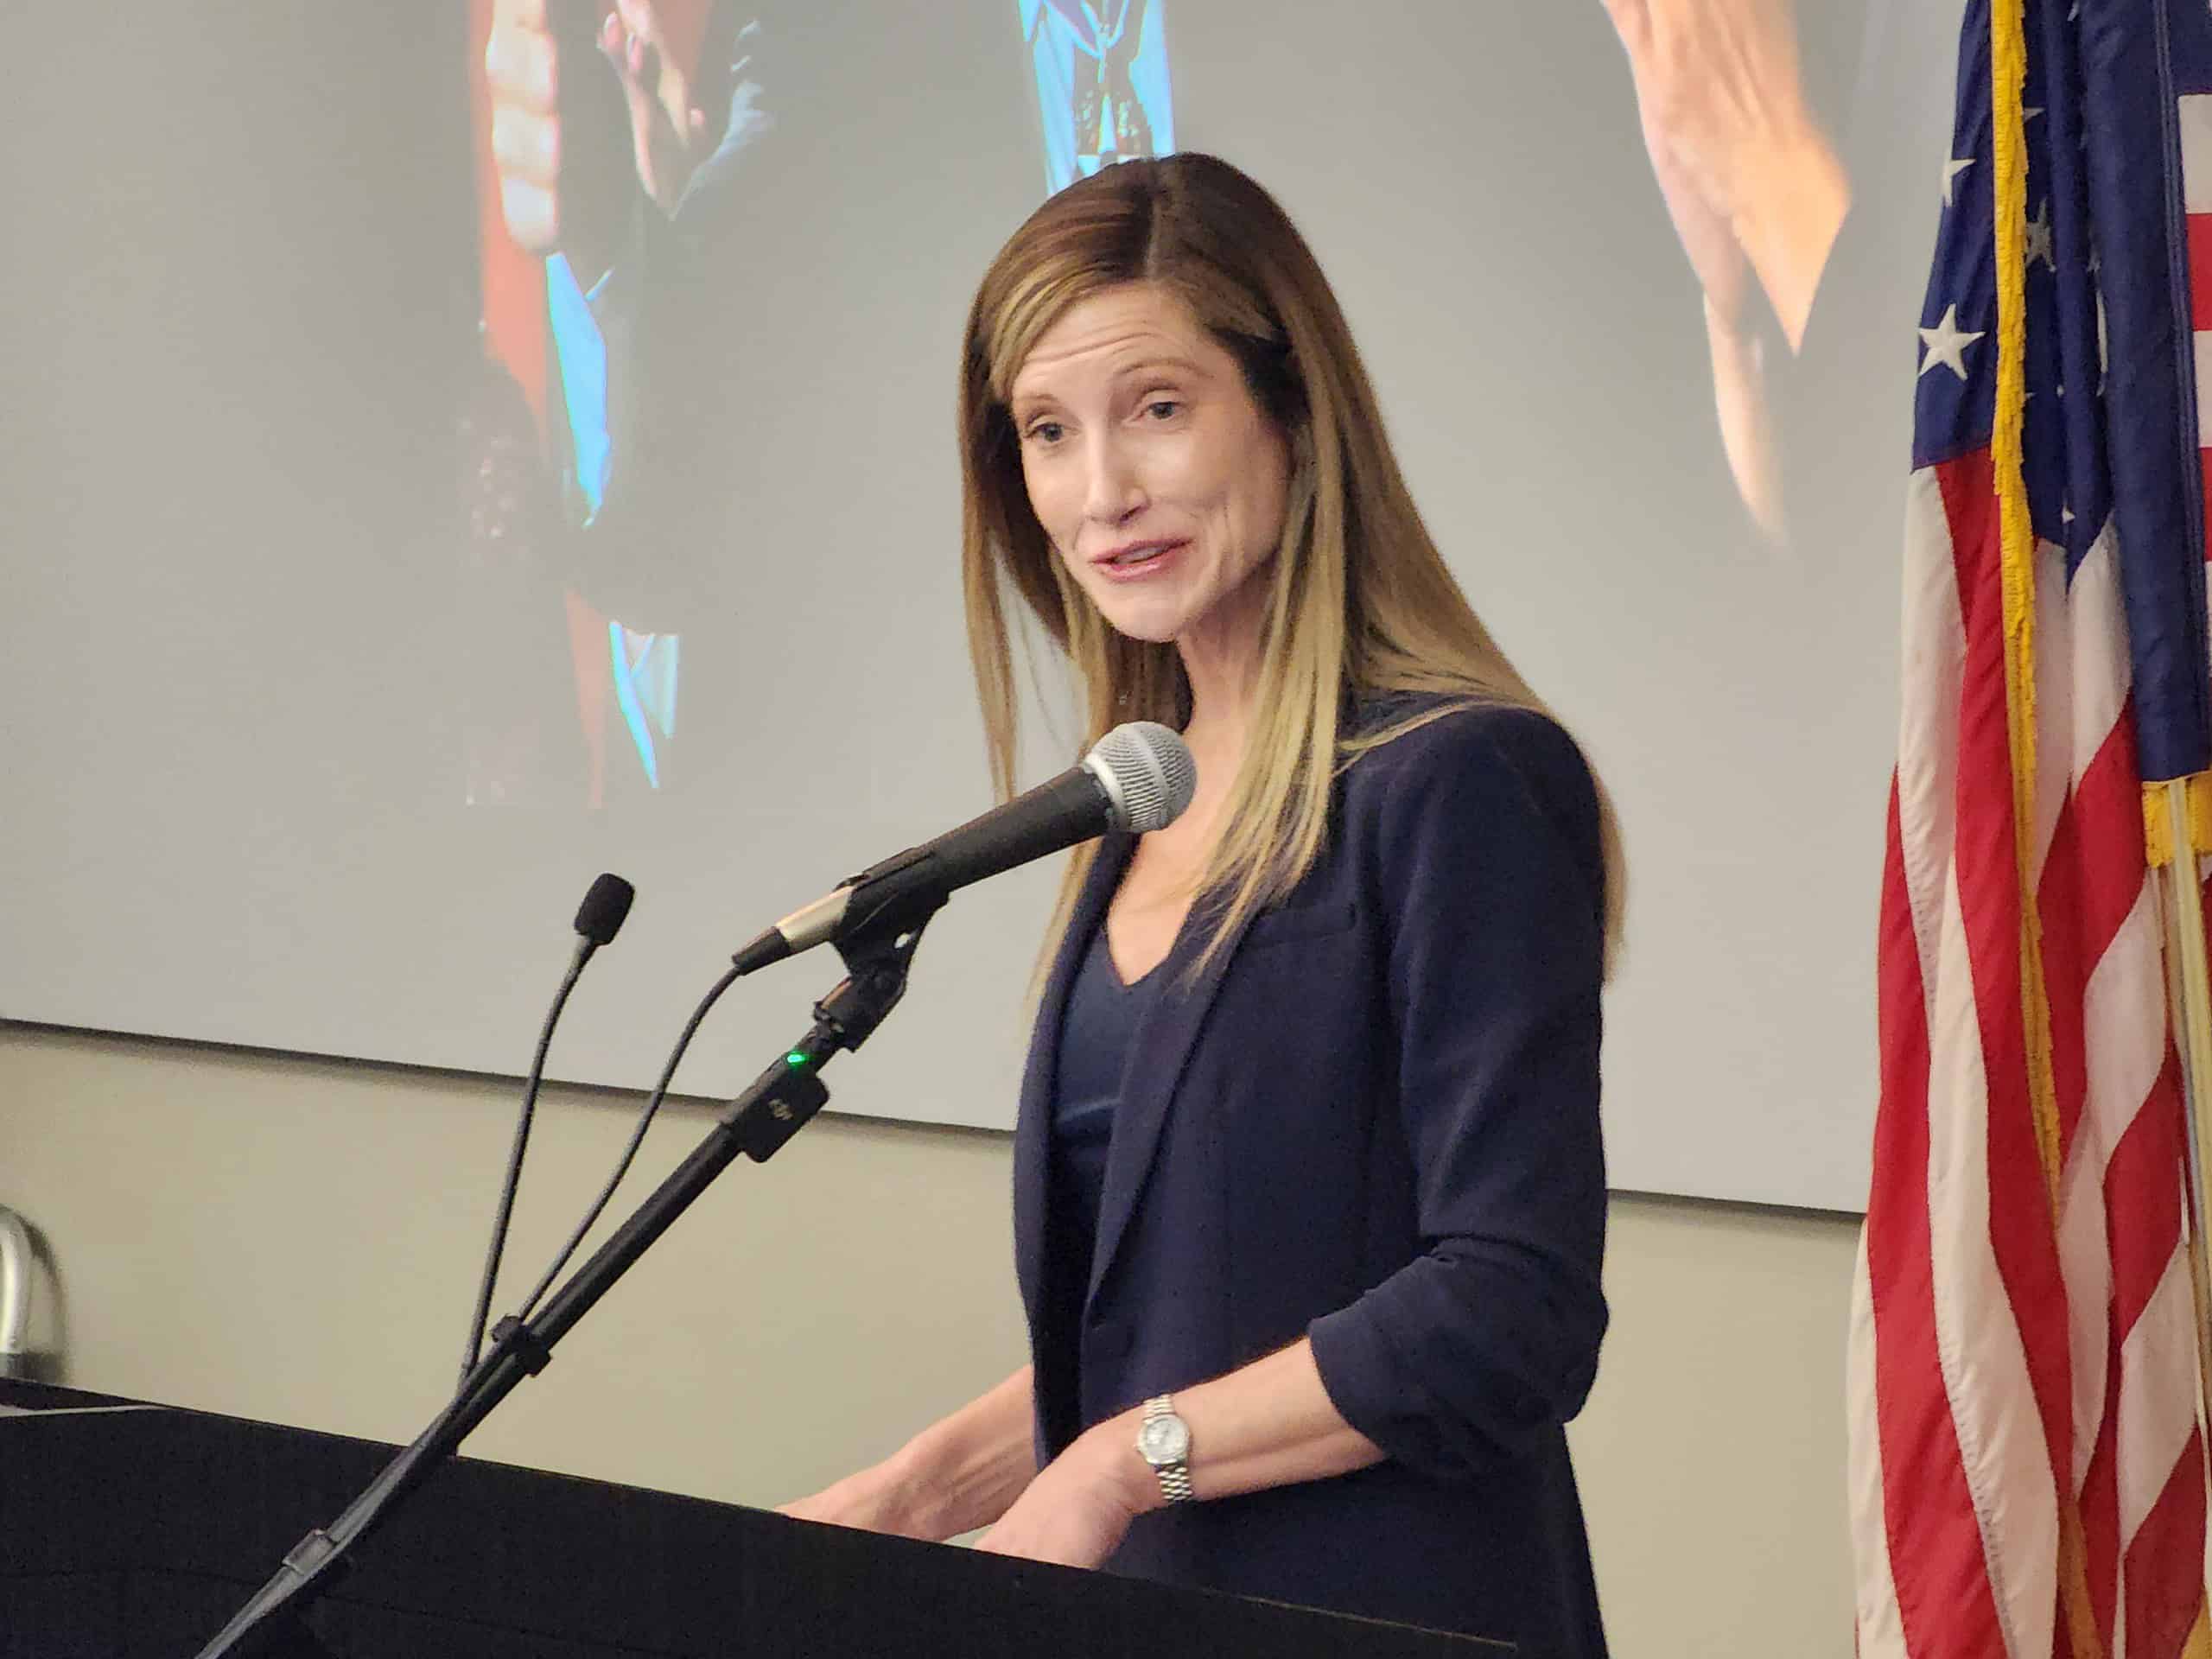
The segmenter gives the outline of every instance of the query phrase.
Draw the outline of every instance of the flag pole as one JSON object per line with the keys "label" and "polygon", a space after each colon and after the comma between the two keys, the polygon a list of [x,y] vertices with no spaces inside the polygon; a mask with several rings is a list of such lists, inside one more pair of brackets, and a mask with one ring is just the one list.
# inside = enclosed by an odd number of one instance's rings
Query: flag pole
{"label": "flag pole", "polygon": [[2212,1426],[2212,1262],[2208,1262],[2206,1171],[2212,1166],[2212,1115],[2205,1110],[2204,1090],[2212,1081],[2212,964],[2209,964],[2202,892],[2195,878],[2196,842],[2190,809],[2190,779],[2179,778],[2145,785],[2149,854],[2169,899],[2162,908],[2166,930],[2170,1015],[2179,1054],[2190,1188],[2189,1254],[2199,1356],[2199,1399],[2205,1423]]}

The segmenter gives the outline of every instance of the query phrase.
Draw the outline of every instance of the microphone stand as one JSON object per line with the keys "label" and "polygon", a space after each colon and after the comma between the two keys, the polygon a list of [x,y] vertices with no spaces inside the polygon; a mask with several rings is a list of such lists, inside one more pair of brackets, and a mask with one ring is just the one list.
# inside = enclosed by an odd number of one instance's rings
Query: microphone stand
{"label": "microphone stand", "polygon": [[817,1114],[830,1096],[817,1073],[837,1052],[858,1049],[902,999],[914,950],[942,898],[922,910],[911,906],[838,944],[849,976],[815,1007],[812,1028],[727,1105],[701,1145],[646,1198],[617,1231],[527,1320],[505,1318],[493,1327],[491,1345],[447,1405],[327,1528],[312,1530],[287,1554],[275,1573],[198,1655],[198,1659],[275,1653],[300,1642],[305,1629],[300,1617],[311,1599],[328,1588],[352,1548],[372,1534],[521,1381],[544,1370],[557,1343],[709,1185],[741,1154],[763,1163]]}

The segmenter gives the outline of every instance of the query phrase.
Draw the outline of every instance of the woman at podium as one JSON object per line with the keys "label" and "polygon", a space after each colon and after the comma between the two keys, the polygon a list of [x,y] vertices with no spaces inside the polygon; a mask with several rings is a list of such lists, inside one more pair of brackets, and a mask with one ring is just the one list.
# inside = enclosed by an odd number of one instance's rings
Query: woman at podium
{"label": "woman at podium", "polygon": [[1603,1654],[1604,1639],[1565,1428],[1591,1388],[1606,1315],[1599,1280],[1606,1200],[1598,1111],[1601,984],[1623,911],[1622,859],[1607,798],[1575,746],[1495,644],[1446,568],[1392,457],[1376,399],[1336,299],[1300,233],[1260,186],[1221,160],[1191,153],[1109,168],[1051,198],[1007,243],[983,278],[966,327],[959,411],[968,620],[984,724],[1001,786],[1012,778],[1017,705],[1008,607],[1022,607],[1074,668],[1093,739],[1123,720],[1155,719],[1181,730],[1199,768],[1192,805],[1166,830],[1103,841],[1073,861],[1054,920],[1016,1130],[1014,1232],[1033,1363],[899,1451],[788,1510],[801,1516],[939,1539],[987,1526],[983,1548],[1516,1641],[1565,1659]]}

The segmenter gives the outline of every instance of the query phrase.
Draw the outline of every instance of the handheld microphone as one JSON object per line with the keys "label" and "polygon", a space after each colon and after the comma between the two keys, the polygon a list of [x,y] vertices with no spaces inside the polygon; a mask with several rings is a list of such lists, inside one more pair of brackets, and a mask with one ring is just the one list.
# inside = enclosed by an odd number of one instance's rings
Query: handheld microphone
{"label": "handheld microphone", "polygon": [[733,958],[741,976],[823,944],[839,944],[864,930],[927,915],[962,887],[1112,831],[1141,834],[1164,827],[1187,808],[1197,786],[1196,766],[1179,735],[1158,722],[1135,721],[1107,733],[1079,765],[934,840],[906,850],[855,876],[821,899],[790,914],[749,942]]}

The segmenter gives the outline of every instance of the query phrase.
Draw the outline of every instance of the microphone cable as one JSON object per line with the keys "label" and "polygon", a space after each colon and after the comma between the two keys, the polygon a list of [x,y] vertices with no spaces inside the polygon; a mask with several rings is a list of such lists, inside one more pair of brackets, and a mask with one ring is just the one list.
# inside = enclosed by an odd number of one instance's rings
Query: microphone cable
{"label": "microphone cable", "polygon": [[518,1321],[529,1319],[599,1219],[630,1167],[668,1091],[676,1071],[706,1015],[741,975],[741,970],[733,966],[716,981],[690,1016],[638,1118],[629,1141],[607,1182],[558,1255],[514,1315]]}
{"label": "microphone cable", "polygon": [[585,965],[600,947],[612,941],[625,920],[636,895],[631,883],[607,872],[596,878],[579,907],[574,925],[580,938],[569,965],[542,1027],[525,1084],[461,1370],[461,1382],[465,1385],[480,1359],[482,1341],[518,1186],[519,1176],[533,1122],[535,1108],[553,1033]]}

